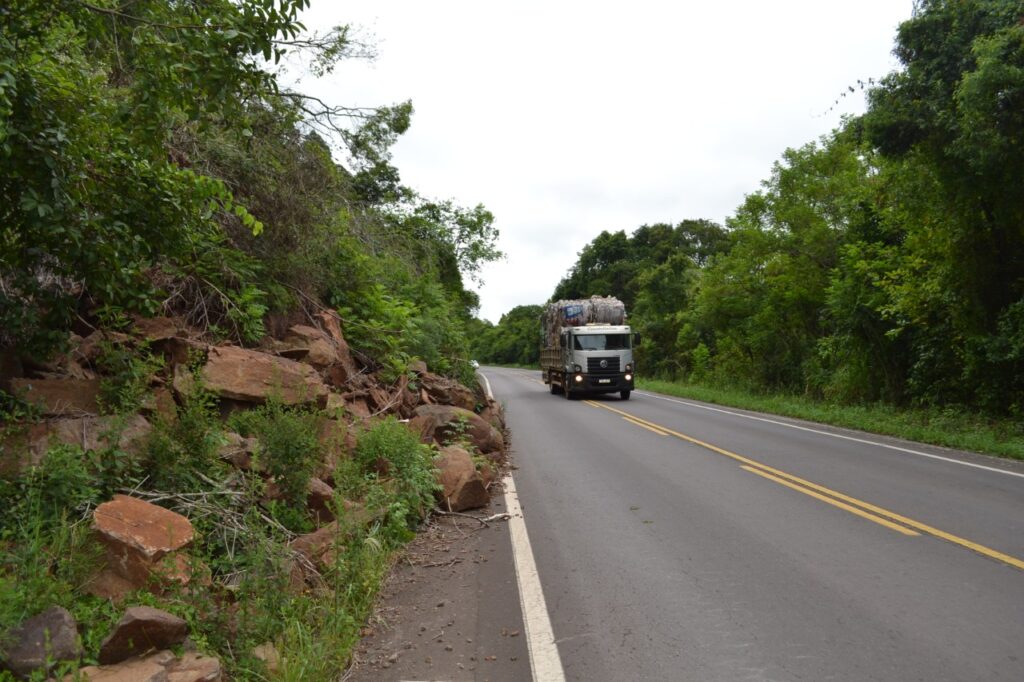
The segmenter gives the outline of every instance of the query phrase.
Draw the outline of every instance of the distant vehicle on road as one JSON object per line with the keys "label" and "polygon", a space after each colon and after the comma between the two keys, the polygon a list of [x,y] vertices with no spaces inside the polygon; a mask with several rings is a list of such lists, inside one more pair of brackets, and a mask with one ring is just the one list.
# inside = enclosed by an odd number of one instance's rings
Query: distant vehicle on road
{"label": "distant vehicle on road", "polygon": [[471,360],[470,362],[471,366],[474,369],[478,369],[480,366],[477,360]]}
{"label": "distant vehicle on road", "polygon": [[551,394],[563,393],[569,400],[584,394],[597,394],[618,392],[622,400],[628,400],[634,387],[634,375],[633,344],[640,339],[625,322],[625,305],[616,298],[595,296],[588,299],[558,301],[549,305],[542,319],[542,345],[540,358],[543,382],[549,385]]}

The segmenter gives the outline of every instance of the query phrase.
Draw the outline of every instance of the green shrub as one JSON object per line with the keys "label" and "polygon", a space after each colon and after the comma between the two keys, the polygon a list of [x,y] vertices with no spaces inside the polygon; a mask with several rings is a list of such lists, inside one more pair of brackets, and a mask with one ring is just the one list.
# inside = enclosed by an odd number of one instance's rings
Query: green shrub
{"label": "green shrub", "polygon": [[0,516],[0,540],[19,536],[24,529],[36,524],[41,532],[48,532],[54,528],[64,524],[69,517],[78,516],[87,508],[100,500],[101,486],[95,472],[89,467],[89,459],[81,449],[66,445],[61,445],[48,451],[39,465],[29,469],[20,476],[13,479],[0,479],[0,499],[5,500],[3,512]]}
{"label": "green shrub", "polygon": [[406,427],[390,417],[376,424],[359,438],[354,457],[365,473],[384,485],[372,487],[367,500],[367,507],[385,506],[389,519],[407,529],[420,519],[433,504],[433,493],[437,488],[431,448],[419,442],[418,438]]}
{"label": "green shrub", "polygon": [[318,414],[305,408],[287,406],[274,399],[256,409],[238,413],[232,417],[231,423],[242,435],[258,437],[259,443],[258,457],[266,472],[273,477],[286,502],[304,508],[309,480],[320,460],[321,448],[318,436]]}
{"label": "green shrub", "polygon": [[159,489],[182,491],[193,491],[203,489],[210,485],[202,479],[216,479],[219,471],[223,471],[225,467],[216,454],[223,441],[223,434],[217,415],[215,397],[198,387],[185,397],[183,405],[177,408],[175,420],[167,422],[159,421],[147,444],[146,451],[148,486]]}
{"label": "green shrub", "polygon": [[150,390],[150,379],[164,367],[163,359],[152,354],[146,345],[136,348],[126,344],[118,344],[104,342],[100,343],[100,353],[97,363],[103,375],[100,385],[100,402],[105,412],[123,414],[137,411]]}

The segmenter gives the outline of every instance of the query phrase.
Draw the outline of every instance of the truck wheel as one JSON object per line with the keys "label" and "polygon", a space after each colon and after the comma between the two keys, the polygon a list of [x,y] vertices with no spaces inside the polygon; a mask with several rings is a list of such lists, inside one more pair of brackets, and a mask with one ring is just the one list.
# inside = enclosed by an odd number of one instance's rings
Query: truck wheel
{"label": "truck wheel", "polygon": [[621,400],[628,400],[630,396],[631,391],[629,390],[624,390],[620,391],[620,396]]}
{"label": "truck wheel", "polygon": [[562,387],[556,384],[552,381],[549,386],[551,394],[556,395],[562,393]]}
{"label": "truck wheel", "polygon": [[567,400],[572,400],[576,397],[571,390],[569,386],[564,386],[564,394]]}

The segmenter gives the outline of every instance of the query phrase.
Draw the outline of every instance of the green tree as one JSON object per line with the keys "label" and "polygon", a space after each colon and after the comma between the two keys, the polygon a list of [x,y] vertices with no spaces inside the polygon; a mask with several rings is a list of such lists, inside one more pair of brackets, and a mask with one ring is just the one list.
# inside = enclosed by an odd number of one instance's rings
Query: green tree
{"label": "green tree", "polygon": [[890,278],[890,318],[897,323],[896,333],[908,335],[912,349],[911,390],[917,399],[933,402],[979,402],[992,409],[1019,403],[1024,390],[1019,360],[994,349],[1004,347],[1020,334],[1013,310],[1024,301],[1024,210],[1014,190],[1024,182],[1024,117],[1021,113],[1024,94],[1024,2],[1009,0],[923,1],[916,6],[914,16],[900,27],[895,52],[903,66],[870,92],[870,107],[864,118],[865,137],[906,176],[895,182],[920,188],[927,201],[905,223],[907,235],[901,259]]}
{"label": "green tree", "polygon": [[540,342],[540,324],[543,306],[539,305],[521,305],[513,308],[502,316],[496,326],[482,321],[475,330],[471,344],[472,352],[479,361],[501,364],[533,365],[539,362]]}

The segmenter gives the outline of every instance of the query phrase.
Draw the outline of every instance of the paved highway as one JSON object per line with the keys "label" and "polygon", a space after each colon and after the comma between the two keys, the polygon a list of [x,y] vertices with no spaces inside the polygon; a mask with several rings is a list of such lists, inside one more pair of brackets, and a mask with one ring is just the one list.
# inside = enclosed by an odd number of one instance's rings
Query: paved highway
{"label": "paved highway", "polygon": [[548,393],[537,371],[484,368],[496,399],[505,404],[512,435],[516,485],[563,670],[569,680],[1013,680],[1024,680],[1024,464],[637,392],[626,402],[610,396],[575,402]]}

